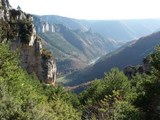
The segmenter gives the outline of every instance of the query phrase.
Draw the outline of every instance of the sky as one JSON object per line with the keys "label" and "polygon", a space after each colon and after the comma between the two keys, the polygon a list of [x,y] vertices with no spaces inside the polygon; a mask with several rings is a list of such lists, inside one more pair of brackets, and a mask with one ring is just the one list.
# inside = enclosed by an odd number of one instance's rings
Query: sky
{"label": "sky", "polygon": [[58,15],[66,17],[74,18],[78,19],[97,20],[119,19],[136,19],[155,18],[160,18],[160,0],[9,0],[10,3],[12,7],[17,8],[18,4],[20,6],[22,10],[26,12],[31,14],[42,15]]}

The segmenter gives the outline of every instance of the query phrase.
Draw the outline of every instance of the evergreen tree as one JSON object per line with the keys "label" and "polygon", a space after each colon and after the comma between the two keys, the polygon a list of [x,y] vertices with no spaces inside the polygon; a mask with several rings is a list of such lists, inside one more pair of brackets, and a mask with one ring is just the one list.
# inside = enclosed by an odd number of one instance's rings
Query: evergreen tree
{"label": "evergreen tree", "polygon": [[18,4],[17,9],[17,10],[21,10],[21,8]]}

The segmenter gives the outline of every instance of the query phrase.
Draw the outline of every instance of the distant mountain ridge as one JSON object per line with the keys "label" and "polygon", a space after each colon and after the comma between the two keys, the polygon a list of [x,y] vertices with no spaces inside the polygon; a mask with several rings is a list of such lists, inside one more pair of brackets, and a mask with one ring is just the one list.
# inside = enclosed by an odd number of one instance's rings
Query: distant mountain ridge
{"label": "distant mountain ridge", "polygon": [[93,30],[94,31],[100,33],[101,33],[102,36],[105,37],[111,38],[117,41],[128,41],[140,38],[141,37],[145,36],[157,31],[158,28],[159,30],[160,24],[160,20],[158,19],[142,19],[138,20],[111,20],[91,21],[89,24]]}
{"label": "distant mountain ridge", "polygon": [[46,15],[44,16],[35,16],[35,22],[38,33],[40,37],[44,39],[47,41],[44,41],[46,47],[47,47],[52,51],[54,51],[54,54],[58,62],[58,69],[60,74],[67,74],[79,69],[81,69],[85,67],[89,64],[96,60],[98,58],[114,50],[118,47],[122,45],[126,42],[137,39],[142,36],[144,36],[152,33],[156,31],[160,28],[160,20],[156,19],[133,20],[80,20],[64,17],[52,15]]}
{"label": "distant mountain ridge", "polygon": [[55,15],[45,15],[43,16],[37,16],[40,18],[52,24],[62,24],[70,29],[74,30],[79,29],[87,31],[89,29],[88,26],[84,25],[86,24],[80,23],[82,22],[76,19],[64,17]]}
{"label": "distant mountain ridge", "polygon": [[124,42],[136,39],[141,37],[152,33],[158,31],[159,28],[160,30],[160,19],[151,19],[127,20],[81,20],[70,18],[53,15],[46,15],[42,16],[38,16],[41,18],[53,24],[53,23],[58,24],[62,24],[73,30],[78,29],[87,30],[91,28],[94,32],[98,33],[105,38],[109,38],[118,41],[122,41]]}
{"label": "distant mountain ridge", "polygon": [[145,37],[142,37],[136,41],[131,42],[123,47],[116,51],[111,54],[107,55],[103,57],[95,63],[95,64],[88,67],[87,68],[80,71],[78,71],[66,77],[70,82],[67,83],[67,85],[75,85],[90,81],[90,80],[94,80],[96,78],[101,78],[103,77],[105,72],[109,71],[110,69],[114,67],[118,67],[120,69],[124,69],[126,66],[131,65],[135,65],[142,64],[142,59],[145,57],[154,50],[154,47],[159,44],[160,44],[160,32],[155,32],[157,33],[154,33]]}

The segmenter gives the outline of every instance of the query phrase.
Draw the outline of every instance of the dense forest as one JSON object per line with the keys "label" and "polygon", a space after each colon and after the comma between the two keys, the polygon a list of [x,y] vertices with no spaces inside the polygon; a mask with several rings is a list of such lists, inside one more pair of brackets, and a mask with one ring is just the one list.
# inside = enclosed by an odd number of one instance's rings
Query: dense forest
{"label": "dense forest", "polygon": [[95,80],[90,87],[79,95],[66,91],[62,86],[58,85],[54,87],[52,85],[48,85],[39,82],[38,78],[34,75],[28,75],[26,71],[21,68],[19,61],[19,51],[11,51],[9,45],[2,43],[0,46],[0,116],[2,120],[15,120],[22,119],[27,120],[31,119],[38,120],[51,120],[55,119],[60,120],[72,120],[85,119],[83,120],[92,119],[96,119],[103,120],[101,119],[112,120],[143,120],[160,119],[159,111],[160,85],[160,46],[156,47],[156,51],[149,55],[150,61],[152,66],[152,70],[147,74],[137,74],[130,79],[127,78],[122,71],[118,70],[117,68],[113,68],[110,72],[106,73],[104,78],[100,80]]}
{"label": "dense forest", "polygon": [[10,51],[9,46],[5,44],[0,44],[0,118],[3,120],[31,120],[29,119],[35,120],[39,120],[68,119],[80,119],[80,114],[77,110],[72,107],[72,99],[74,95],[64,91],[63,87],[59,86],[59,87],[48,86],[40,83],[36,76],[34,74],[32,75],[28,75],[26,71],[25,71],[20,67],[19,62],[18,52],[14,52]]}

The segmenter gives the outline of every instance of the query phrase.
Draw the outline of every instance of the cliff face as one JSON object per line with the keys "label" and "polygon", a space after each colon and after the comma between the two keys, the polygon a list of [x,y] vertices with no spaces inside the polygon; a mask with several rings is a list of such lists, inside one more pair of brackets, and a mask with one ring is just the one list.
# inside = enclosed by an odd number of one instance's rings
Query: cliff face
{"label": "cliff face", "polygon": [[81,29],[73,30],[62,24],[55,24],[51,22],[48,20],[41,18],[41,16],[33,16],[34,25],[36,26],[36,30],[38,35],[42,38],[46,40],[44,43],[45,47],[51,49],[49,50],[54,51],[54,55],[57,60],[58,58],[57,66],[58,70],[57,72],[59,76],[64,75],[83,68],[89,64],[91,64],[101,56],[115,49],[116,47],[114,43],[113,44],[111,40],[104,38],[98,34],[93,32],[91,29],[87,30]]}
{"label": "cliff face", "polygon": [[33,23],[34,23],[36,27],[36,31],[39,33],[44,33],[48,32],[52,33],[56,32],[56,25],[54,24],[50,24],[47,22],[43,20],[42,20],[37,16],[33,16]]}
{"label": "cliff face", "polygon": [[41,81],[43,81],[47,83],[53,84],[55,83],[56,75],[56,65],[55,61],[49,52],[44,52],[44,48],[43,50],[42,45],[41,39],[37,36],[36,31],[36,29],[33,23],[33,18],[32,16],[25,13],[20,10],[18,10],[12,9],[12,8],[9,4],[8,0],[0,0],[0,17],[2,28],[3,34],[1,38],[1,42],[6,42],[11,41],[11,49],[16,50],[17,48],[20,52],[20,55],[22,67],[26,69],[28,73],[35,73]]}
{"label": "cliff face", "polygon": [[0,3],[0,19],[1,17],[4,21],[5,19],[9,20],[9,10],[12,9],[8,1],[9,0],[1,0]]}

